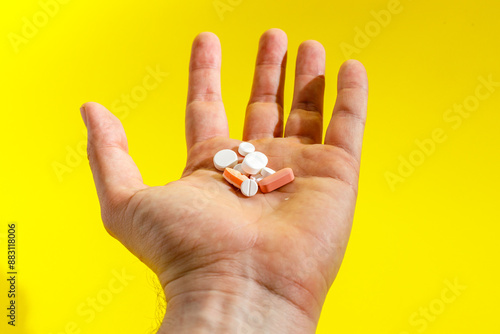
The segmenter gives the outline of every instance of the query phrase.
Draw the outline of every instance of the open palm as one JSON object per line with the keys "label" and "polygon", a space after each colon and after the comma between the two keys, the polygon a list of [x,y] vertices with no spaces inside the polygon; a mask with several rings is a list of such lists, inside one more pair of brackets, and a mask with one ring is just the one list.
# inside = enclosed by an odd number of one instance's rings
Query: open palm
{"label": "open palm", "polygon": [[271,29],[261,36],[252,91],[246,114],[243,140],[251,143],[269,158],[268,166],[275,170],[291,167],[296,175],[293,182],[272,192],[247,198],[223,179],[222,174],[213,167],[214,153],[227,148],[236,150],[241,141],[230,138],[220,91],[220,72],[221,56],[219,40],[213,33],[199,34],[193,43],[186,117],[187,163],[181,178],[164,186],[150,187],[143,184],[140,173],[128,153],[126,137],[119,120],[99,104],[90,102],[83,105],[82,114],[89,132],[89,158],[101,205],[103,222],[107,230],[158,275],[168,302],[197,290],[224,289],[240,281],[249,281],[291,303],[316,323],[327,292],[340,266],[348,240],[356,201],[362,138],[366,116],[367,82],[365,70],[358,61],[346,61],[339,71],[337,101],[322,145],[325,53],[320,43],[313,41],[302,42],[298,52],[292,108],[283,133],[283,98],[287,43],[286,35],[281,30]]}

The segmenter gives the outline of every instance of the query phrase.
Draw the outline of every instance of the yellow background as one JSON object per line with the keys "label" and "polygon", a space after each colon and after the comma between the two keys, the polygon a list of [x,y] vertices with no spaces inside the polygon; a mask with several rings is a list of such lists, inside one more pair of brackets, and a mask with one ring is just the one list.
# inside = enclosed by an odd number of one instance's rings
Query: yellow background
{"label": "yellow background", "polygon": [[[480,76],[500,83],[499,0],[461,1],[400,0],[399,10],[383,28],[371,13],[387,9],[393,1],[309,1],[219,0],[231,9],[219,16],[212,1],[117,1],[73,0],[61,5],[45,23],[38,0],[3,3],[0,16],[1,84],[1,153],[0,272],[1,333],[73,333],[72,325],[82,333],[150,333],[155,329],[159,302],[152,273],[103,229],[97,198],[85,154],[81,154],[86,138],[78,107],[85,101],[98,101],[117,114],[123,122],[129,141],[130,151],[148,185],[162,185],[179,177],[185,161],[184,117],[190,50],[193,38],[202,30],[217,33],[222,43],[222,89],[232,137],[241,139],[245,107],[249,97],[259,36],[267,29],[277,27],[288,33],[289,45],[285,108],[291,105],[295,59],[299,44],[306,39],[319,40],[325,47],[327,55],[325,118],[326,126],[335,100],[337,70],[346,57],[340,46],[351,45],[357,49],[351,56],[366,65],[370,83],[369,114],[364,143],[359,198],[351,237],[344,262],[325,304],[317,333],[493,333],[499,331],[499,199],[500,86],[496,88],[459,123],[445,119],[453,105],[473,101]],[[6,327],[6,235],[8,222],[16,222],[18,233],[18,327]],[[440,128],[446,137],[403,181],[390,188],[386,173],[397,173],[401,158],[423,158],[415,141],[432,138],[433,131]],[[112,105],[141,85],[149,66],[170,73],[144,100],[126,113],[113,110]],[[21,35],[25,18],[33,23],[34,15],[42,27],[16,49],[8,36]],[[92,318],[82,313],[92,298],[109,296]],[[466,289],[446,296],[454,302],[443,302],[442,292],[455,280]],[[438,314],[423,323],[417,312],[432,308]],[[121,286],[115,281],[114,270],[134,277]],[[370,29],[369,41],[360,42],[357,30]],[[58,176],[53,166],[66,165],[66,171]]]}

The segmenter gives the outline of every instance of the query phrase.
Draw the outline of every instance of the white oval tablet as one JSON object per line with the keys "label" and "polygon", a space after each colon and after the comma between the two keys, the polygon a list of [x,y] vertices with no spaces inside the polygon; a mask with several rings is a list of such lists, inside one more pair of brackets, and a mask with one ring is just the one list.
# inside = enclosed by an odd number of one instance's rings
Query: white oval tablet
{"label": "white oval tablet", "polygon": [[268,159],[266,155],[260,152],[253,152],[246,155],[242,163],[242,168],[246,173],[251,174],[256,174],[267,165],[268,161]]}
{"label": "white oval tablet", "polygon": [[258,189],[258,185],[255,180],[249,179],[247,179],[243,181],[241,185],[241,190],[242,194],[248,197],[254,196],[257,193]]}
{"label": "white oval tablet", "polygon": [[265,177],[259,174],[257,174],[255,178],[255,181],[258,183]]}
{"label": "white oval tablet", "polygon": [[247,156],[246,155],[255,151],[255,149],[254,145],[248,142],[241,142],[238,148],[238,153],[243,156]]}
{"label": "white oval tablet", "polygon": [[234,169],[241,173],[241,174],[245,175],[249,174],[245,172],[242,168],[242,164],[240,163],[236,165],[232,168]]}
{"label": "white oval tablet", "polygon": [[264,167],[260,172],[260,174],[264,177],[266,177],[275,173],[276,172],[272,169],[268,167]]}
{"label": "white oval tablet", "polygon": [[216,153],[213,159],[214,164],[217,169],[222,171],[226,168],[230,168],[236,165],[238,161],[238,159],[237,154],[232,150],[228,149],[224,149]]}

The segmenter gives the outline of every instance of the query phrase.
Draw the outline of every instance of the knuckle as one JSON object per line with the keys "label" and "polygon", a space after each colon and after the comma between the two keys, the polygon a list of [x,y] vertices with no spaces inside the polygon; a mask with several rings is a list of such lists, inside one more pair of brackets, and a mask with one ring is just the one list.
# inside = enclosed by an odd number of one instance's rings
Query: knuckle
{"label": "knuckle", "polygon": [[301,101],[300,103],[299,101],[295,107],[295,108],[301,110],[308,112],[310,112],[321,113],[323,109],[321,105],[318,103],[314,101]]}
{"label": "knuckle", "polygon": [[365,127],[366,123],[366,116],[360,114],[356,111],[349,108],[344,108],[340,110],[339,110],[337,114],[340,117],[350,118],[354,121],[358,123],[363,127]]}

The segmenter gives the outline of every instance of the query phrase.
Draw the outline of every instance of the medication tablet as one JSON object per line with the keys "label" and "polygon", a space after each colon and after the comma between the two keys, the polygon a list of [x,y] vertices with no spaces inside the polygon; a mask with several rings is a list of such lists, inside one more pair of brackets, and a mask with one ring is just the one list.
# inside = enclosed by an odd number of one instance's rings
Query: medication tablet
{"label": "medication tablet", "polygon": [[254,196],[257,192],[258,188],[258,184],[254,181],[256,180],[248,179],[246,180],[244,180],[241,185],[241,190],[242,194],[248,197]]}
{"label": "medication tablet", "polygon": [[216,168],[221,171],[228,167],[232,167],[236,165],[238,161],[238,157],[236,153],[233,151],[229,149],[223,149],[215,154],[213,161]]}
{"label": "medication tablet", "polygon": [[268,193],[293,181],[294,177],[293,170],[290,168],[284,168],[271,175],[266,177],[259,182],[258,185],[262,193]]}
{"label": "medication tablet", "polygon": [[244,172],[242,168],[242,164],[240,163],[236,165],[232,168],[235,170],[236,170],[242,174],[246,175],[247,173]]}
{"label": "medication tablet", "polygon": [[248,180],[248,178],[247,177],[236,170],[231,168],[226,168],[224,171],[223,176],[229,183],[237,187],[237,188],[241,188],[241,184],[246,180]]}
{"label": "medication tablet", "polygon": [[254,180],[258,183],[265,177],[259,174],[257,174],[254,179],[256,179]]}
{"label": "medication tablet", "polygon": [[243,156],[247,156],[246,155],[255,151],[255,148],[253,144],[246,142],[241,142],[238,149],[238,153]]}
{"label": "medication tablet", "polygon": [[260,172],[260,174],[264,177],[266,177],[275,173],[276,172],[272,169],[268,167],[264,167]]}
{"label": "medication tablet", "polygon": [[260,174],[257,174],[249,176],[249,178],[257,182],[258,184],[264,177]]}
{"label": "medication tablet", "polygon": [[246,155],[242,163],[242,167],[243,171],[249,174],[256,174],[267,165],[268,161],[268,159],[266,155],[260,152],[253,152]]}

